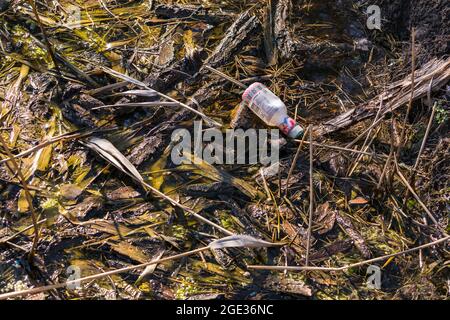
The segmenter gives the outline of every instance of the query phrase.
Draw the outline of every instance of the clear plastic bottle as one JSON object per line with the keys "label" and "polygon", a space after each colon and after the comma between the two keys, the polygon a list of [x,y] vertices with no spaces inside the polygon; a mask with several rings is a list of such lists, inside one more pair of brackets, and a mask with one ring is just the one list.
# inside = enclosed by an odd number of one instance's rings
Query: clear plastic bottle
{"label": "clear plastic bottle", "polygon": [[287,116],[287,108],[283,102],[263,84],[256,82],[247,87],[242,96],[242,99],[255,114],[264,121],[267,125],[279,127],[282,132],[291,138],[296,138],[302,135],[304,130],[298,125],[294,119]]}

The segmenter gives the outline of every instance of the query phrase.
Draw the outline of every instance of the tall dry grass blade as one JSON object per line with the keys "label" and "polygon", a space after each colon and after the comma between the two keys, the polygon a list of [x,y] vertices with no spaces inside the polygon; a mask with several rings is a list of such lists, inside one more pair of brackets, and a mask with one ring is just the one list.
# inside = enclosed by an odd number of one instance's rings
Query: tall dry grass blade
{"label": "tall dry grass blade", "polygon": [[419,204],[424,210],[429,217],[436,226],[438,228],[444,232],[435,217],[434,217],[430,211],[417,194],[404,176],[401,172],[397,165],[396,168],[396,172],[401,181],[407,188],[411,193],[417,201]]}
{"label": "tall dry grass blade", "polygon": [[92,108],[91,110],[96,110],[110,108],[126,108],[147,107],[166,106],[170,106],[170,107],[174,106],[178,106],[178,104],[173,102],[159,101],[156,101],[152,102],[144,102],[124,103],[110,105],[106,105]]}
{"label": "tall dry grass blade", "polygon": [[305,265],[308,266],[309,264],[309,257],[311,242],[312,223],[313,219],[312,219],[314,207],[314,196],[313,173],[313,152],[312,131],[312,127],[310,124],[309,129],[309,141],[310,145],[309,164],[310,168],[309,169],[309,173],[310,177],[309,178],[310,196],[309,219],[308,218],[307,243],[306,250]]}
{"label": "tall dry grass blade", "polygon": [[212,72],[229,81],[243,89],[245,89],[244,90],[248,88],[248,86],[237,80],[216,69],[211,67],[207,65],[205,65],[205,68]]}
{"label": "tall dry grass blade", "polygon": [[111,96],[136,96],[153,98],[159,95],[153,90],[141,90],[137,89],[135,90],[129,90],[112,94]]}
{"label": "tall dry grass blade", "polygon": [[[148,265],[144,270],[139,276],[135,283],[138,284],[147,276],[153,273],[155,270],[157,266],[157,265],[155,262],[154,264]],[[163,255],[165,251],[166,250],[161,250],[155,255],[155,259],[152,260],[157,260],[161,258]]]}
{"label": "tall dry grass blade", "polygon": [[133,78],[106,67],[101,67],[105,72],[111,75],[134,84],[147,90],[155,93],[161,97],[176,103],[181,106],[194,113],[200,116],[210,125],[220,127],[223,125],[209,117],[203,113],[169,96],[150,88],[144,83],[138,80]]}
{"label": "tall dry grass blade", "polygon": [[385,260],[390,258],[424,249],[429,247],[443,243],[450,240],[450,236],[447,236],[432,242],[413,248],[375,258],[347,265],[340,267],[319,267],[297,266],[276,266],[254,265],[248,265],[247,267],[248,269],[259,270],[285,271],[344,271],[348,269],[376,262]]}
{"label": "tall dry grass blade", "polygon": [[307,135],[310,128],[310,126],[309,125],[303,135],[298,147],[290,168],[288,174],[285,185],[286,190],[285,191],[285,196],[288,193],[289,181],[295,167],[295,165],[298,159],[299,153],[300,155],[301,147],[303,146],[305,138]]}

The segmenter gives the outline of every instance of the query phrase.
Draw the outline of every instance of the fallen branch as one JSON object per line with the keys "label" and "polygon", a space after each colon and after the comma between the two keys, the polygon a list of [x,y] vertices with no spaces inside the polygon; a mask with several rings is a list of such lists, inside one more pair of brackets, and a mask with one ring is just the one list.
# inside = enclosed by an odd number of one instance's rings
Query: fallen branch
{"label": "fallen branch", "polygon": [[[402,80],[393,83],[383,92],[368,102],[360,105],[322,124],[315,130],[315,134],[319,136],[332,133],[348,127],[368,118],[375,116],[378,110],[378,106],[382,103],[383,107],[380,118],[377,122],[382,120],[386,114],[397,109],[402,106],[408,103],[411,98],[411,73]],[[415,71],[415,80],[414,91],[411,99],[414,101],[425,96],[429,89],[430,81],[432,79],[431,90],[434,91],[445,85],[450,80],[450,58],[445,59],[433,59],[423,65],[420,69]]]}
{"label": "fallen branch", "polygon": [[273,20],[274,26],[273,26],[275,41],[279,54],[283,59],[288,59],[292,58],[293,53],[295,49],[296,44],[291,35],[289,22],[288,17],[292,10],[292,5],[291,0],[279,0],[275,5],[274,15]]}
{"label": "fallen branch", "polygon": [[221,41],[211,54],[205,63],[205,65],[215,68],[219,67],[233,60],[236,53],[240,51],[244,45],[246,45],[249,39],[255,35],[261,27],[261,25],[257,17],[253,15],[251,15],[249,9],[239,16],[229,28]]}

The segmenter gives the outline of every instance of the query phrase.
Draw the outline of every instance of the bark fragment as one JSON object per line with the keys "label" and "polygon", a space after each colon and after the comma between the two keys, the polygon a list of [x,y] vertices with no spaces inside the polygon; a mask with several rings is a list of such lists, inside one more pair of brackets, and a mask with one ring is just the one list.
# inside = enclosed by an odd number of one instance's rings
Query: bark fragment
{"label": "bark fragment", "polygon": [[155,152],[163,146],[163,138],[159,135],[153,135],[143,139],[143,141],[133,148],[128,158],[133,165],[137,166],[148,160]]}
{"label": "bark fragment", "polygon": [[177,84],[191,77],[198,72],[202,65],[202,61],[205,57],[205,52],[202,50],[195,50],[191,56],[187,56],[171,65],[149,76],[144,82],[151,88],[158,91],[162,91],[166,92],[173,88]]}
{"label": "bark fragment", "polygon": [[249,10],[241,14],[228,29],[224,37],[207,60],[205,63],[214,68],[224,65],[233,60],[236,54],[241,50],[251,37],[255,35],[261,27],[261,25],[257,17],[250,14]]}
{"label": "bark fragment", "polygon": [[275,40],[280,57],[284,59],[290,59],[295,49],[296,44],[292,38],[289,25],[289,13],[292,12],[292,5],[291,0],[278,0],[275,6],[274,19],[274,34]]}

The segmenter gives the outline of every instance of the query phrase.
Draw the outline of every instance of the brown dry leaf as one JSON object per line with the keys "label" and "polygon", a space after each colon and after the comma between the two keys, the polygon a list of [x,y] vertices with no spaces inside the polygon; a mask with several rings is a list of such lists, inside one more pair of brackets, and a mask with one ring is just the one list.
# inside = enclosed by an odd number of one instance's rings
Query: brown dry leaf
{"label": "brown dry leaf", "polygon": [[[287,235],[290,241],[291,241],[298,246],[305,248],[306,247],[307,231],[305,228],[299,225],[295,225],[285,220],[282,225],[282,229]],[[315,239],[313,235],[311,235],[311,243],[315,242]]]}
{"label": "brown dry leaf", "polygon": [[123,186],[125,187],[120,187],[117,189],[106,193],[106,198],[111,201],[123,200],[128,199],[138,198],[141,194],[133,188],[129,186]]}
{"label": "brown dry leaf", "polygon": [[369,259],[372,255],[372,254],[364,239],[358,231],[354,227],[352,222],[348,217],[343,214],[338,213],[336,216],[336,220],[337,222],[342,228],[347,235],[353,240],[354,244],[356,247],[360,252],[364,258]]}
{"label": "brown dry leaf", "polygon": [[171,62],[174,58],[175,53],[174,46],[174,42],[172,41],[166,41],[161,44],[160,49],[159,55],[156,61],[158,65],[163,66]]}
{"label": "brown dry leaf", "polygon": [[318,234],[323,234],[330,231],[333,227],[335,223],[336,219],[336,211],[330,208],[329,204],[330,203],[326,202],[323,204],[321,204],[317,206],[315,213],[315,221],[318,226],[319,226],[319,230],[317,230]]}
{"label": "brown dry leaf", "polygon": [[119,223],[115,224],[115,223],[104,220],[96,220],[94,221],[89,221],[85,223],[81,223],[84,225],[88,225],[90,228],[103,232],[113,235],[121,236],[121,237],[125,236],[131,232],[132,230],[124,225]]}
{"label": "brown dry leaf", "polygon": [[359,205],[366,204],[369,202],[365,199],[361,197],[357,197],[357,198],[350,200],[349,203],[350,205],[353,204]]}
{"label": "brown dry leaf", "polygon": [[345,252],[350,249],[353,245],[353,241],[351,240],[337,240],[332,243],[319,248],[318,250],[311,253],[309,259],[310,257],[310,261],[312,261],[316,262],[324,260],[332,256],[342,252]]}
{"label": "brown dry leaf", "polygon": [[135,261],[140,263],[144,263],[149,261],[150,259],[141,249],[125,241],[122,241],[118,243],[113,243],[110,241],[107,243],[109,243],[112,249],[113,250],[118,253],[122,255],[126,256]]}
{"label": "brown dry leaf", "polygon": [[78,186],[74,184],[65,184],[60,187],[60,195],[64,198],[68,200],[74,200],[81,194],[83,190]]}

